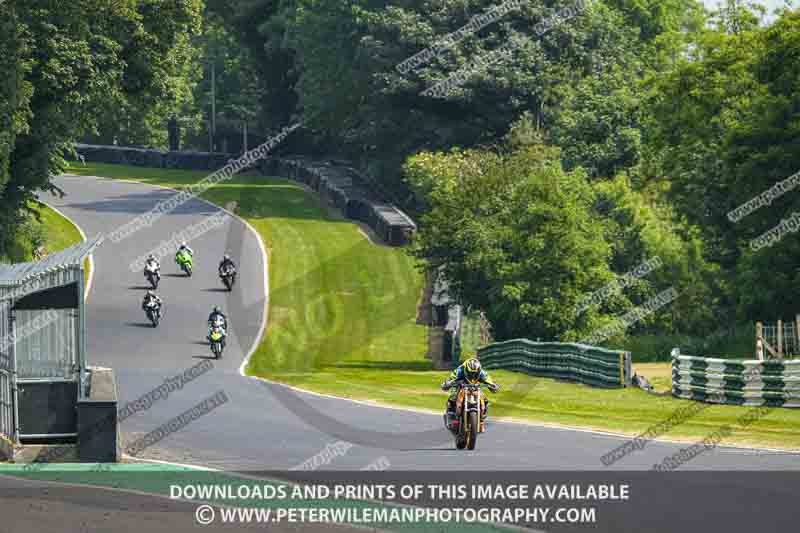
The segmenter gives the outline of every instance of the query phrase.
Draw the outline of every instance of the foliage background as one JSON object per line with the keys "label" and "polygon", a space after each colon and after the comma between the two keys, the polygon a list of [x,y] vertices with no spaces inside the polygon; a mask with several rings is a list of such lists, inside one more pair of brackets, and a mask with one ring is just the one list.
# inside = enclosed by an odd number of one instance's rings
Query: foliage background
{"label": "foliage background", "polygon": [[[629,328],[635,338],[695,338],[742,324],[793,317],[797,312],[800,242],[793,233],[771,248],[753,252],[748,242],[800,209],[800,191],[791,192],[734,224],[726,213],[800,169],[800,12],[788,7],[768,16],[764,8],[742,0],[726,0],[710,12],[697,0],[591,0],[583,12],[536,37],[534,28],[573,1],[533,0],[446,50],[414,72],[401,74],[395,66],[499,2],[495,0],[184,0],[79,0],[62,6],[46,0],[6,0],[0,26],[0,180],[0,255],[8,251],[24,232],[36,191],[52,189],[50,176],[61,172],[72,142],[82,140],[165,148],[167,118],[179,116],[188,149],[208,149],[211,63],[216,67],[217,149],[241,150],[246,123],[254,145],[293,120],[307,125],[280,147],[284,151],[352,160],[369,175],[381,193],[411,213],[421,224],[412,252],[421,269],[444,266],[463,304],[492,318],[496,336],[578,340],[664,290],[674,287],[680,299]],[[420,92],[514,38],[524,43],[506,60],[478,70],[446,99],[421,96]],[[581,313],[573,312],[576,303],[653,256],[662,259],[664,266]]]}

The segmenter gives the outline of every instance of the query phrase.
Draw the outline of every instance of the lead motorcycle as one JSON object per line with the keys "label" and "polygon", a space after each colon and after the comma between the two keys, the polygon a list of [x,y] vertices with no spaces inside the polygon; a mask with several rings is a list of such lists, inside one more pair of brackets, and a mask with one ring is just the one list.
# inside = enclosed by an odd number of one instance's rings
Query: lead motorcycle
{"label": "lead motorcycle", "polygon": [[191,254],[186,250],[181,250],[177,253],[175,258],[176,262],[184,273],[190,278],[192,274],[193,262],[193,258]]}
{"label": "lead motorcycle", "polygon": [[456,448],[460,450],[464,449],[475,450],[478,434],[486,431],[482,421],[486,408],[484,396],[481,391],[481,385],[462,382],[457,384],[459,388],[456,399],[454,418],[448,428],[454,436]]}

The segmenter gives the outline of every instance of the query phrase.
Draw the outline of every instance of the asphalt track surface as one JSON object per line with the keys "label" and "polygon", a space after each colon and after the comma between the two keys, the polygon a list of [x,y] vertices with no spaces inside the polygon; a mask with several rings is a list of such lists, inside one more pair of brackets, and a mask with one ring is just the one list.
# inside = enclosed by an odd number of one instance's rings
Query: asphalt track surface
{"label": "asphalt track surface", "polygon": [[[137,457],[177,462],[229,470],[288,470],[321,453],[328,444],[341,440],[353,443],[352,448],[329,459],[319,469],[358,470],[382,457],[392,470],[459,470],[464,468],[490,470],[645,470],[688,445],[655,441],[606,468],[599,457],[626,441],[624,437],[590,432],[499,422],[491,423],[473,452],[456,450],[438,415],[381,407],[297,391],[240,374],[240,366],[258,338],[266,306],[263,256],[256,235],[241,221],[234,218],[188,244],[196,251],[194,277],[182,278],[171,256],[162,259],[162,284],[158,291],[165,301],[165,316],[159,329],[150,328],[139,306],[147,285],[140,271],[130,271],[132,262],[178,232],[218,212],[218,207],[193,199],[117,244],[108,239],[94,253],[95,271],[87,308],[87,358],[90,365],[114,368],[121,405],[134,400],[211,355],[204,341],[207,317],[213,305],[221,305],[231,320],[230,339],[222,360],[213,361],[214,368],[145,410],[125,419],[122,425],[123,440],[129,443],[223,389],[230,401],[141,452]],[[61,176],[54,181],[67,195],[41,198],[77,223],[89,237],[115,229],[175,194],[168,190],[144,184],[89,177]],[[800,470],[800,454],[721,447],[701,454],[681,469],[768,470]],[[231,251],[240,269],[234,292],[223,292],[215,269],[225,250]]]}
{"label": "asphalt track surface", "polygon": [[[170,499],[148,494],[50,482],[0,476],[0,533],[40,532],[123,533],[190,533],[220,531],[265,532],[265,525],[256,523],[214,524],[202,526],[194,520],[198,503]],[[302,523],[271,523],[268,530],[275,533],[286,533],[310,530]],[[312,529],[330,533],[359,531],[353,528],[338,525],[315,523]]]}

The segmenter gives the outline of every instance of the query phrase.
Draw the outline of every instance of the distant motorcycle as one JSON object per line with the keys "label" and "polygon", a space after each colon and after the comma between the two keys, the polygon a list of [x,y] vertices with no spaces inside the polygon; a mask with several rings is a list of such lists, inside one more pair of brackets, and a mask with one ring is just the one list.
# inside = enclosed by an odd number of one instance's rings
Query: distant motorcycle
{"label": "distant motorcycle", "polygon": [[162,309],[160,305],[154,301],[151,301],[146,304],[145,311],[147,317],[151,322],[154,328],[158,327],[162,314]]}
{"label": "distant motorcycle", "polygon": [[229,292],[232,291],[236,278],[236,269],[231,265],[227,265],[223,270],[220,275],[221,280]]}
{"label": "distant motorcycle", "polygon": [[150,284],[153,290],[156,290],[160,281],[160,273],[158,268],[154,265],[146,264],[144,270],[144,275]]}
{"label": "distant motorcycle", "polygon": [[210,348],[216,359],[220,358],[225,347],[226,341],[225,321],[220,318],[216,318],[210,325],[208,339],[210,343]]}
{"label": "distant motorcycle", "polygon": [[175,258],[176,262],[184,273],[191,278],[192,273],[193,261],[192,255],[186,250],[181,250],[177,252],[177,253]]}

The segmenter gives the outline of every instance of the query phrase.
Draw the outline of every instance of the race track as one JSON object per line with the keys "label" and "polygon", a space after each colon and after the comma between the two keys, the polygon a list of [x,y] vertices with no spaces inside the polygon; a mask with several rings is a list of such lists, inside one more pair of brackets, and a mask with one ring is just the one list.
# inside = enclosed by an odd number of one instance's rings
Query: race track
{"label": "race track", "polygon": [[[178,232],[217,212],[213,206],[194,199],[117,244],[108,239],[94,253],[95,270],[87,307],[87,358],[90,365],[114,368],[119,386],[120,405],[132,401],[211,355],[204,341],[206,319],[214,304],[221,305],[232,321],[231,335],[223,360],[213,362],[215,367],[147,409],[126,419],[121,426],[126,443],[149,432],[222,389],[230,401],[142,452],[139,457],[236,470],[286,470],[307,460],[338,439],[355,445],[321,469],[359,469],[383,457],[392,469],[413,470],[457,469],[514,470],[602,470],[601,456],[626,440],[618,436],[507,423],[493,423],[481,437],[475,452],[456,452],[439,416],[374,406],[295,391],[241,375],[239,368],[259,336],[265,309],[264,265],[257,237],[237,218],[188,243],[195,251],[195,275],[191,278],[180,277],[171,256],[162,259],[162,285],[158,291],[165,301],[165,316],[159,329],[149,328],[140,306],[146,283],[140,271],[131,271],[129,264]],[[116,229],[175,193],[143,184],[88,177],[62,176],[54,181],[67,195],[63,198],[46,195],[41,198],[77,223],[89,237]],[[682,469],[771,470],[800,469],[800,455],[794,454],[720,447],[697,457]],[[653,442],[608,468],[645,470],[681,448],[678,444]],[[224,292],[215,271],[219,260],[227,248],[239,265],[240,276],[233,294]]]}

